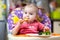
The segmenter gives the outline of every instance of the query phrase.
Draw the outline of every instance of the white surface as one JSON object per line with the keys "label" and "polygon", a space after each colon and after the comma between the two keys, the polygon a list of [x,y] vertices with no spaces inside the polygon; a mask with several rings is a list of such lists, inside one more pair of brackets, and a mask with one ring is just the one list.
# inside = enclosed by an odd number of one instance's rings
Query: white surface
{"label": "white surface", "polygon": [[60,34],[60,21],[53,21],[53,27],[54,33]]}
{"label": "white surface", "polygon": [[47,35],[43,34],[45,35],[33,34],[25,34],[27,35],[37,37],[37,36],[40,37],[50,37],[52,35]]}
{"label": "white surface", "polygon": [[60,40],[60,37],[58,36],[52,36],[47,38],[37,37],[17,37],[10,34],[8,34],[8,40]]}

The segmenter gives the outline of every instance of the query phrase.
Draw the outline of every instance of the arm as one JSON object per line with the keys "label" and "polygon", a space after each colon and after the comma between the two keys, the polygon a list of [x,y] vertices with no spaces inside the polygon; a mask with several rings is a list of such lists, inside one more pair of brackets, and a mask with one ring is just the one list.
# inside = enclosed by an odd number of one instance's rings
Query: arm
{"label": "arm", "polygon": [[8,22],[8,30],[10,31],[7,31],[13,34],[17,34],[18,31],[20,26],[20,22],[19,22],[15,25],[11,19],[9,17]]}
{"label": "arm", "polygon": [[39,23],[39,30],[42,30],[43,32],[50,31],[49,27],[45,26],[43,25],[45,24]]}
{"label": "arm", "polygon": [[23,22],[23,20],[19,20],[15,27],[12,29],[12,34],[15,35],[17,34],[19,30],[21,25]]}
{"label": "arm", "polygon": [[42,30],[43,32],[44,26],[43,24],[39,22],[38,25],[39,31]]}
{"label": "arm", "polygon": [[18,32],[20,28],[20,23],[19,21],[13,29],[12,29],[11,33],[14,35],[16,35]]}

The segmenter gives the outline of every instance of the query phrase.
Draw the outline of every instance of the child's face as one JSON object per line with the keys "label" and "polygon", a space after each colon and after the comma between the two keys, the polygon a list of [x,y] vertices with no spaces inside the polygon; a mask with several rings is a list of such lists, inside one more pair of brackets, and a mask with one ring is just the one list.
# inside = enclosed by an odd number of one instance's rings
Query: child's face
{"label": "child's face", "polygon": [[27,18],[29,20],[27,21],[31,21],[30,22],[35,20],[36,18],[36,13],[35,9],[31,7],[32,8],[26,7],[25,6],[23,17],[23,19]]}

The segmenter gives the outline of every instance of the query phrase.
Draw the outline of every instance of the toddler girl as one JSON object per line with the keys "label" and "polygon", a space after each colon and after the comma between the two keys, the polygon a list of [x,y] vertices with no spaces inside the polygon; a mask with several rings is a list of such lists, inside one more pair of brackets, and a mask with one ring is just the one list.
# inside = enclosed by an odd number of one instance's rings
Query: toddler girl
{"label": "toddler girl", "polygon": [[35,4],[29,4],[31,5],[26,5],[23,11],[24,11],[23,15],[23,19],[20,19],[18,23],[16,25],[12,30],[12,34],[16,34],[15,35],[19,33],[20,34],[37,34],[41,31],[46,32],[44,31],[49,30],[49,27],[45,27],[43,24],[38,21],[37,22],[38,10],[37,6],[33,5]]}

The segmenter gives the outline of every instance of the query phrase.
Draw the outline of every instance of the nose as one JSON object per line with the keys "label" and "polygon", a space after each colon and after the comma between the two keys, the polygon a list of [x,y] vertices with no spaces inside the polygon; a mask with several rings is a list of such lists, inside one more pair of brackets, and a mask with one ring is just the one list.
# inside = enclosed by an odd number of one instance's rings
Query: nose
{"label": "nose", "polygon": [[29,17],[29,16],[28,12],[26,16]]}

